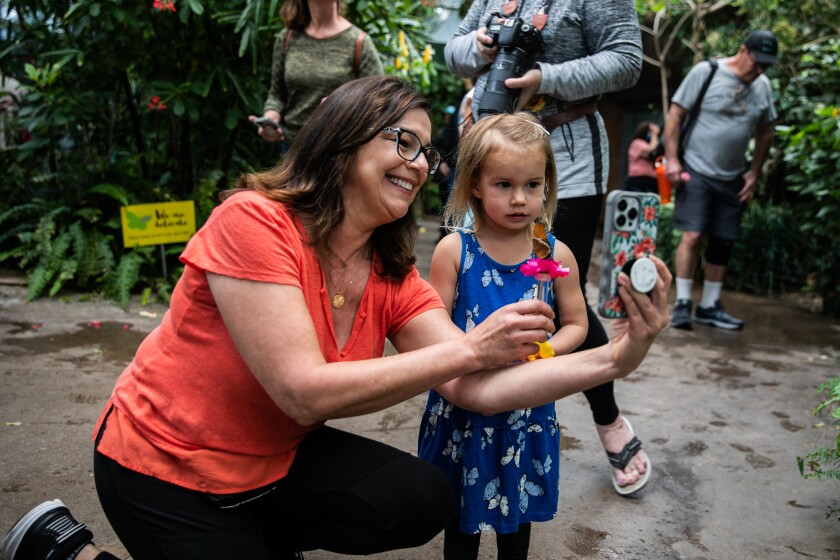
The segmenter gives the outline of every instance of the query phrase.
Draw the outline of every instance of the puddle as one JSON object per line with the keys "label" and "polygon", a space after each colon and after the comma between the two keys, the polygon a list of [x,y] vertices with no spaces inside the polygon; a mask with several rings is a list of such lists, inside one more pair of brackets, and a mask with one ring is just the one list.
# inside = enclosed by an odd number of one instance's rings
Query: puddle
{"label": "puddle", "polygon": [[[31,353],[54,353],[77,347],[95,346],[105,360],[110,362],[129,363],[133,358],[137,349],[148,333],[132,330],[131,325],[119,322],[93,322],[89,323],[78,323],[79,330],[71,333],[53,334],[36,334],[24,337],[6,337],[0,340],[0,344],[16,347]],[[6,335],[19,335],[25,333],[37,333],[41,327],[34,328],[33,323],[7,322],[3,324],[13,326]]]}

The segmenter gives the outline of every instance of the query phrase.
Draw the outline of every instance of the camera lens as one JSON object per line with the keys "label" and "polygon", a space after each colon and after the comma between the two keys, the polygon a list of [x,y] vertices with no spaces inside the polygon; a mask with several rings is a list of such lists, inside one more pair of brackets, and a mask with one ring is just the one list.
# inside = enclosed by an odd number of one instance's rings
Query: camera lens
{"label": "camera lens", "polygon": [[617,207],[619,211],[625,211],[628,205],[627,201],[625,200],[620,200]]}
{"label": "camera lens", "polygon": [[631,220],[635,220],[638,216],[638,211],[636,208],[632,208],[628,213],[628,216]]}
{"label": "camera lens", "polygon": [[618,215],[616,219],[616,223],[619,227],[623,227],[625,225],[626,221],[626,217],[622,215]]}
{"label": "camera lens", "polygon": [[510,89],[505,86],[505,80],[520,77],[533,67],[536,57],[544,52],[544,45],[540,30],[523,22],[522,19],[505,17],[498,13],[493,13],[487,23],[488,34],[493,40],[493,44],[498,46],[498,52],[490,67],[486,84],[479,103],[478,114],[479,118],[493,114],[514,112],[521,93],[521,89]]}

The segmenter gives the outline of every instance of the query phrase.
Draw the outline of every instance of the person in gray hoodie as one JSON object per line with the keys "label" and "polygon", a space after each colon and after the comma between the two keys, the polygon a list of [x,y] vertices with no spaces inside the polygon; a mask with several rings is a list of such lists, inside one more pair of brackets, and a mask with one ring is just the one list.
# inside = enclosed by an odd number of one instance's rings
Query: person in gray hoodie
{"label": "person in gray hoodie", "polygon": [[[554,235],[572,249],[581,271],[581,288],[584,288],[609,173],[608,139],[603,120],[597,109],[597,101],[603,93],[631,88],[638,80],[642,64],[641,35],[633,0],[572,0],[561,2],[546,0],[516,1],[478,0],[473,3],[453,37],[447,42],[444,52],[448,67],[458,77],[476,79],[472,113],[476,120],[483,115],[482,104],[488,85],[488,77],[500,47],[494,44],[494,33],[488,33],[487,24],[493,17],[505,20],[518,17],[523,23],[540,29],[545,51],[536,56],[536,63],[521,76],[507,79],[503,84],[512,91],[509,112],[523,107],[535,113],[550,132],[558,173],[558,212],[552,227]],[[610,460],[614,487],[619,494],[626,495],[638,491],[647,481],[651,471],[650,462],[615,402],[612,382],[585,392],[591,407],[599,436]],[[588,306],[589,332],[579,351],[607,343],[607,335],[592,308]]]}

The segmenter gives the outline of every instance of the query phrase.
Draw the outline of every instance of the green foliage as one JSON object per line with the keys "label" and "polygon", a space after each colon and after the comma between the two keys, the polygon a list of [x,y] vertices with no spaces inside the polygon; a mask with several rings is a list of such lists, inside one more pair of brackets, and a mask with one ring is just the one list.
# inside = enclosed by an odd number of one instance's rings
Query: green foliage
{"label": "green foliage", "polygon": [[[274,40],[283,25],[278,13],[283,0],[191,0],[124,2],[120,0],[11,0],[0,5],[8,20],[3,23],[4,42],[0,50],[0,73],[17,78],[26,89],[17,119],[7,125],[12,138],[27,130],[32,139],[0,151],[0,193],[0,264],[22,267],[29,275],[29,298],[55,294],[65,286],[103,292],[126,306],[131,290],[142,289],[166,299],[180,269],[162,278],[162,259],[173,260],[183,246],[170,246],[163,257],[152,248],[123,249],[118,222],[119,205],[177,200],[195,200],[199,228],[218,202],[218,192],[229,187],[241,173],[273,166],[280,155],[277,146],[262,141],[246,118],[261,111],[268,88]],[[432,6],[416,1],[377,2],[348,1],[347,17],[370,33],[386,64],[408,51],[405,68],[390,67],[429,94],[439,69],[433,62],[421,20],[431,14]]]}
{"label": "green foliage", "polygon": [[[819,446],[805,455],[796,457],[800,475],[807,479],[818,478],[840,479],[840,430],[836,438],[836,447],[830,448]],[[817,391],[817,395],[825,393],[825,400],[812,411],[815,416],[827,409],[834,425],[840,425],[840,377],[835,377],[820,386]],[[840,514],[840,509],[829,509],[827,517]]]}
{"label": "green foliage", "polygon": [[784,108],[789,116],[786,126],[777,128],[782,142],[783,177],[786,189],[779,197],[787,201],[800,218],[798,229],[807,241],[802,250],[809,254],[808,271],[813,279],[814,289],[825,296],[827,311],[840,314],[840,245],[836,242],[840,235],[840,223],[836,218],[840,213],[840,104],[840,39],[836,37],[804,44],[788,55],[798,71],[783,87]]}
{"label": "green foliage", "polygon": [[11,249],[0,253],[0,262],[15,260],[20,268],[27,271],[28,288],[27,297],[30,301],[44,294],[55,296],[66,286],[96,290],[113,297],[126,307],[131,290],[139,283],[152,281],[141,276],[140,265],[152,263],[150,248],[140,248],[117,254],[114,248],[118,246],[119,226],[115,221],[104,223],[103,218],[120,204],[126,204],[127,194],[116,185],[102,184],[90,188],[74,205],[43,199],[36,199],[29,203],[18,205],[0,215],[0,227],[13,218],[18,223],[4,234],[3,238],[14,238],[17,243],[9,243]]}
{"label": "green foliage", "polygon": [[680,237],[680,232],[674,229],[673,223],[674,203],[668,203],[660,206],[658,227],[656,245],[656,255],[663,260],[670,270],[675,270],[675,260],[676,250]]}
{"label": "green foliage", "polygon": [[742,220],[742,238],[734,245],[728,268],[726,283],[730,288],[766,295],[776,295],[788,291],[797,291],[805,285],[810,266],[813,266],[813,260],[809,258],[808,239],[800,230],[799,214],[787,206],[762,205],[753,201],[748,206]]}
{"label": "green foliage", "polygon": [[[732,287],[763,293],[803,289],[819,292],[824,298],[823,311],[840,314],[840,221],[834,218],[840,214],[840,133],[837,109],[840,105],[840,41],[836,24],[840,19],[840,4],[826,0],[787,1],[783,0],[731,0],[696,2],[685,0],[636,0],[641,25],[657,49],[647,48],[647,63],[664,65],[671,91],[679,84],[688,68],[700,58],[734,55],[748,31],[762,28],[771,29],[780,41],[779,64],[767,71],[774,88],[779,117],[776,140],[765,167],[757,197],[746,214],[742,240],[736,247],[727,276]],[[663,105],[667,105],[670,91],[663,94]]]}

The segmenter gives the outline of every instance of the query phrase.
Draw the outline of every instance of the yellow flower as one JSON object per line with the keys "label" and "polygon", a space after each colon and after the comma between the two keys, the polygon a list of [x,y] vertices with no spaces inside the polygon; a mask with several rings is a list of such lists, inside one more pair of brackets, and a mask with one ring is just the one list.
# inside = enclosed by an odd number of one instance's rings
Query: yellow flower
{"label": "yellow flower", "polygon": [[402,66],[402,61],[401,57],[397,56],[395,60],[395,69],[399,70]]}
{"label": "yellow flower", "polygon": [[403,47],[401,51],[401,54],[404,58],[408,58],[409,54],[407,47]]}
{"label": "yellow flower", "polygon": [[398,36],[399,45],[401,49],[406,49],[406,44],[404,31],[400,30]]}
{"label": "yellow flower", "polygon": [[427,65],[430,61],[432,57],[433,52],[431,46],[427,44],[424,50],[423,55],[423,63]]}
{"label": "yellow flower", "polygon": [[836,107],[832,109],[832,117],[836,119],[840,113],[840,108]]}

